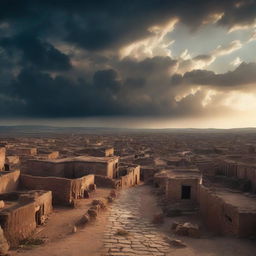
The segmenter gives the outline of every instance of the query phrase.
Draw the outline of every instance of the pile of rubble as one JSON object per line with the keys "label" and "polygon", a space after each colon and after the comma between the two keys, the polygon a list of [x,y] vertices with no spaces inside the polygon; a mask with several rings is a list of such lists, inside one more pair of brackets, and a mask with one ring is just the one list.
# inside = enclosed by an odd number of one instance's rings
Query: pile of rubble
{"label": "pile of rubble", "polygon": [[185,223],[174,222],[172,225],[172,230],[174,230],[174,233],[181,236],[188,236],[194,238],[200,238],[201,234],[200,235],[200,230],[198,225],[187,222]]}
{"label": "pile of rubble", "polygon": [[108,197],[100,199],[96,199],[92,201],[92,205],[91,206],[87,211],[81,218],[78,222],[77,225],[74,226],[73,231],[74,232],[76,232],[77,228],[77,226],[83,226],[89,222],[92,221],[96,220],[97,217],[100,211],[106,209],[108,203],[112,203],[117,196],[116,191],[114,190],[112,190],[109,195]]}

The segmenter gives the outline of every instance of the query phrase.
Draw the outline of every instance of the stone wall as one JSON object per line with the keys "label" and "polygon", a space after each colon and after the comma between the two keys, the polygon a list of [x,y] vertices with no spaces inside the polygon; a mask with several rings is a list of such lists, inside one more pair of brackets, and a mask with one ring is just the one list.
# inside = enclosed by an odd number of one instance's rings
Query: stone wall
{"label": "stone wall", "polygon": [[0,194],[2,193],[6,193],[17,190],[19,183],[20,171],[17,170],[17,171],[6,172],[0,173]]}

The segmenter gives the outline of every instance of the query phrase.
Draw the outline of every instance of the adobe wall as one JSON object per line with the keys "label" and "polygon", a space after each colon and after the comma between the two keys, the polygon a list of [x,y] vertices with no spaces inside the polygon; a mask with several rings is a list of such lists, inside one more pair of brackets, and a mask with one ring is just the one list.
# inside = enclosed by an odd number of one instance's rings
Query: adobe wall
{"label": "adobe wall", "polygon": [[16,154],[19,155],[36,155],[37,153],[37,148],[17,148],[19,149],[15,149]]}
{"label": "adobe wall", "polygon": [[117,181],[108,177],[100,175],[95,175],[95,183],[97,186],[98,187],[116,188],[117,188]]}
{"label": "adobe wall", "polygon": [[5,175],[0,175],[0,194],[2,193],[6,193],[17,190],[19,183],[20,171],[18,170],[16,171],[7,172],[3,172],[4,174]]}
{"label": "adobe wall", "polygon": [[73,170],[73,164],[72,162],[58,163],[43,161],[33,160],[31,160],[27,162],[26,171],[26,173],[36,176],[49,177],[47,176],[64,177],[65,173],[65,172],[69,172]]}
{"label": "adobe wall", "polygon": [[251,181],[252,185],[253,192],[255,192],[256,194],[256,167],[243,165],[238,165],[237,168],[237,177],[241,179],[247,179]]}
{"label": "adobe wall", "polygon": [[135,185],[140,183],[140,173],[141,169],[140,171],[140,166],[136,166],[138,167],[135,167],[134,172],[134,183]]}
{"label": "adobe wall", "polygon": [[132,169],[127,175],[120,177],[121,181],[121,184],[122,188],[127,188],[133,186],[137,184],[139,184],[140,180],[140,166],[138,166],[134,168],[130,168]]}
{"label": "adobe wall", "polygon": [[256,234],[256,213],[240,213],[239,218],[239,236],[242,237],[246,237],[255,236]]}
{"label": "adobe wall", "polygon": [[55,177],[44,177],[21,174],[21,183],[24,188],[31,190],[43,190],[52,191],[53,203],[53,204],[68,205],[72,202],[71,188],[72,186],[72,180],[63,178]]}
{"label": "adobe wall", "polygon": [[111,168],[111,163],[108,164],[103,162],[81,162],[78,161],[74,162],[74,167],[75,173],[79,174],[81,173],[80,177],[84,175],[84,174],[87,175],[88,173],[98,175],[102,175],[107,176],[111,178],[113,177],[111,173],[111,171],[113,172]]}
{"label": "adobe wall", "polygon": [[41,206],[43,205],[44,210],[43,214],[46,215],[50,214],[51,213],[53,208],[52,205],[52,192],[50,191],[48,191],[44,193],[35,198],[35,205],[37,206]]}
{"label": "adobe wall", "polygon": [[[198,200],[198,189],[199,179],[191,179],[169,178],[167,182],[166,189],[166,198],[171,202],[177,202],[181,201],[183,202],[187,201],[192,202],[197,202]],[[189,199],[181,199],[182,192],[182,188],[183,184],[185,186],[191,186],[191,198]]]}
{"label": "adobe wall", "polygon": [[35,216],[35,207],[34,202],[30,202],[32,203],[29,203],[12,210],[12,211],[7,213],[4,215],[0,215],[0,223],[4,231],[5,236],[8,241],[12,247],[18,245],[19,241],[25,239],[31,235],[33,235],[32,234],[36,227]]}
{"label": "adobe wall", "polygon": [[237,209],[231,205],[224,203],[226,202],[207,188],[200,184],[199,189],[199,195],[200,213],[203,220],[209,229],[213,231],[218,234],[231,235],[239,235],[239,215]]}
{"label": "adobe wall", "polygon": [[81,150],[80,149],[79,153],[84,153],[90,156],[105,157],[113,156],[114,154],[114,148],[86,148]]}
{"label": "adobe wall", "polygon": [[84,198],[84,190],[86,190],[88,189],[90,184],[94,184],[95,180],[94,175],[88,175],[83,177],[71,180],[71,193],[72,199]]}
{"label": "adobe wall", "polygon": [[94,175],[88,175],[80,178],[74,179],[69,179],[58,177],[44,177],[27,175],[23,174],[21,177],[21,182],[23,186],[27,189],[48,190],[52,191],[53,202],[54,204],[69,205],[72,203],[73,199],[82,198],[84,193],[84,190],[88,189],[89,185],[94,183]]}
{"label": "adobe wall", "polygon": [[251,181],[252,185],[252,188],[253,192],[256,192],[256,168],[255,166],[245,165],[247,164],[233,163],[223,162],[218,166],[217,170],[217,174],[219,174],[223,175],[227,177],[235,177],[241,179],[245,179]]}
{"label": "adobe wall", "polygon": [[5,159],[6,151],[4,147],[0,147],[0,171],[4,169]]}
{"label": "adobe wall", "polygon": [[20,159],[19,156],[6,156],[6,163],[10,165],[16,165],[20,163]]}
{"label": "adobe wall", "polygon": [[159,170],[148,167],[143,167],[142,165],[140,172],[141,179],[146,183],[152,183],[154,178],[155,173]]}
{"label": "adobe wall", "polygon": [[168,177],[167,176],[159,175],[155,175],[154,178],[153,183],[154,181],[154,186],[158,188],[159,190],[160,191],[164,193],[165,193],[168,180]]}
{"label": "adobe wall", "polygon": [[47,155],[48,159],[53,160],[53,159],[57,159],[59,156],[59,151],[54,151],[52,152]]}
{"label": "adobe wall", "polygon": [[27,162],[26,173],[36,176],[48,177],[49,176],[61,177],[74,178],[78,178],[89,174],[102,175],[107,176],[111,178],[113,177],[113,162],[108,163],[100,162],[82,162],[77,161],[65,162],[56,163],[43,161],[32,160]]}
{"label": "adobe wall", "polygon": [[114,148],[108,148],[110,149],[106,149],[105,152],[105,156],[108,156],[106,157],[110,156],[114,156]]}
{"label": "adobe wall", "polygon": [[114,160],[116,161],[109,162],[107,168],[107,173],[106,177],[107,176],[110,178],[114,178],[116,177],[117,169],[115,166],[118,162],[118,160]]}

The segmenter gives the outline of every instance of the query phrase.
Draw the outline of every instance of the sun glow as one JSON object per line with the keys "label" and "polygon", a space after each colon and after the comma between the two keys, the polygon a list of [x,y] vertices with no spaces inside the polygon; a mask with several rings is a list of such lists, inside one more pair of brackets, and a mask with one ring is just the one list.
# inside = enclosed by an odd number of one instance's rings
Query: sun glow
{"label": "sun glow", "polygon": [[177,17],[168,22],[167,24],[160,26],[159,25],[148,28],[148,31],[152,34],[149,37],[126,46],[120,50],[120,57],[121,59],[129,56],[136,59],[141,60],[148,57],[161,56],[167,56],[171,57],[170,45],[174,43],[174,40],[168,40],[164,37],[170,32],[173,31],[174,28],[178,21]]}

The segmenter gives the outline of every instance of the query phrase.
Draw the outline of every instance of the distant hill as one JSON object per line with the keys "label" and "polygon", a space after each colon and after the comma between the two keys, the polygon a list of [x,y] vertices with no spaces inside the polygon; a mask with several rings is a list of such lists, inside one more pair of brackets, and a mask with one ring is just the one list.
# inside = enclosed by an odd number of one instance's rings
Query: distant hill
{"label": "distant hill", "polygon": [[122,133],[256,133],[256,128],[252,127],[245,128],[223,129],[217,129],[211,128],[207,129],[189,128],[183,128],[153,129],[145,129],[119,128],[97,127],[63,127],[36,125],[19,125],[17,126],[0,126],[0,135],[7,134],[43,134],[47,133],[52,134],[57,134],[76,133],[81,134],[86,133],[91,134],[95,134],[104,133],[102,134],[111,133],[117,133],[115,132]]}

